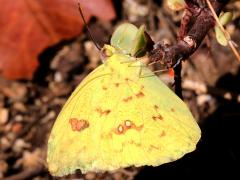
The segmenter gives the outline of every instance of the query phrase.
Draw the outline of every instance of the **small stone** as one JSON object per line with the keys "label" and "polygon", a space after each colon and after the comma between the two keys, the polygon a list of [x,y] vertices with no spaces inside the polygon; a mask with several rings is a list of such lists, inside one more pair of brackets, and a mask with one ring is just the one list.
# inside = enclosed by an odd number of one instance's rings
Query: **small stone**
{"label": "small stone", "polygon": [[202,106],[206,103],[212,100],[212,99],[211,95],[205,94],[197,96],[197,104],[200,106]]}
{"label": "small stone", "polygon": [[9,110],[5,108],[0,108],[0,124],[2,125],[6,123],[7,123],[7,122],[9,118]]}
{"label": "small stone", "polygon": [[42,153],[41,149],[38,148],[36,149],[32,152],[26,151],[24,151],[23,156],[23,165],[24,169],[28,169],[29,168],[42,166],[44,161],[43,156],[43,151]]}
{"label": "small stone", "polygon": [[48,102],[50,98],[48,96],[44,96],[41,98],[42,102],[47,103]]}
{"label": "small stone", "polygon": [[85,179],[88,180],[92,180],[96,179],[96,174],[94,173],[88,173],[85,175]]}
{"label": "small stone", "polygon": [[[145,16],[149,13],[149,7],[148,9],[147,5],[140,4],[139,2],[132,0],[125,0],[123,4],[123,6],[126,11],[128,15],[129,20],[130,22],[134,22],[141,18]],[[137,8],[137,12],[136,10]]]}
{"label": "small stone", "polygon": [[49,88],[52,92],[54,96],[59,96],[68,95],[72,90],[70,86],[68,84],[55,82],[50,82],[49,84]]}
{"label": "small stone", "polygon": [[26,106],[22,103],[20,102],[16,102],[13,104],[13,108],[20,112],[26,112],[27,110]]}
{"label": "small stone", "polygon": [[230,100],[232,99],[232,97],[231,93],[227,92],[223,95],[225,99]]}
{"label": "small stone", "polygon": [[57,82],[62,82],[63,81],[63,77],[61,72],[56,72],[54,75],[54,81]]}
{"label": "small stone", "polygon": [[0,139],[1,151],[4,151],[10,148],[11,146],[11,142],[7,139],[9,138],[3,137]]}
{"label": "small stone", "polygon": [[14,144],[13,147],[13,151],[19,153],[23,151],[23,149],[29,148],[32,146],[28,143],[27,143],[22,139],[17,139]]}
{"label": "small stone", "polygon": [[123,179],[123,174],[120,172],[117,172],[113,173],[114,180],[115,179]]}
{"label": "small stone", "polygon": [[23,120],[23,116],[21,115],[16,115],[14,119],[16,122],[22,122]]}
{"label": "small stone", "polygon": [[45,117],[42,117],[44,118],[40,121],[43,123],[45,123],[49,121],[50,120],[54,119],[56,116],[56,112],[54,111],[50,111],[50,113],[49,111]]}
{"label": "small stone", "polygon": [[39,99],[35,99],[34,103],[36,107],[37,106],[42,106],[42,101]]}

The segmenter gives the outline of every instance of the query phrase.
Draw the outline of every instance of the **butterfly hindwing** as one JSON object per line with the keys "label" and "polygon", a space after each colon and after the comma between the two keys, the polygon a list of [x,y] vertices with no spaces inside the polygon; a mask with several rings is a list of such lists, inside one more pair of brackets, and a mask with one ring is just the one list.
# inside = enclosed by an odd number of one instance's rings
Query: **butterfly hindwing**
{"label": "butterfly hindwing", "polygon": [[118,54],[114,54],[103,64],[90,74],[87,77],[77,88],[70,97],[57,119],[54,126],[49,140],[48,159],[49,168],[52,174],[57,176],[73,173],[75,169],[81,169],[82,172],[112,170],[122,167],[150,165],[155,166],[178,159],[185,154],[194,150],[196,144],[200,137],[200,131],[191,114],[184,103],[173,93],[149,70],[140,61],[125,63],[131,59],[128,55]]}

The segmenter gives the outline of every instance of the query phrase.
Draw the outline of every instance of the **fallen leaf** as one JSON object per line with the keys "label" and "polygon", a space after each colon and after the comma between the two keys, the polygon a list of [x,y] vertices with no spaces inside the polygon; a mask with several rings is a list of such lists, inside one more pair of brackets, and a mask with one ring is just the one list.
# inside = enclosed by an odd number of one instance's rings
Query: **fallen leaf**
{"label": "fallen leaf", "polygon": [[[1,36],[0,41],[0,74],[6,78],[11,79],[31,79],[38,65],[38,56],[44,49],[57,43],[62,40],[70,39],[80,34],[83,27],[83,23],[79,14],[76,0],[19,0],[0,0],[0,5],[1,9],[0,14],[0,32]],[[95,16],[104,21],[109,21],[115,17],[114,9],[111,0],[93,0],[89,1],[85,0],[81,0],[81,5],[87,22],[91,16]]]}

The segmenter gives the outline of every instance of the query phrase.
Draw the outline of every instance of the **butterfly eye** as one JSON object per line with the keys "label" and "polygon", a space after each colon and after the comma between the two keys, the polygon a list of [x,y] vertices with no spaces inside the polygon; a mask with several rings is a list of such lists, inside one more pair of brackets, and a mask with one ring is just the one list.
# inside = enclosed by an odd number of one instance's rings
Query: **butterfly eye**
{"label": "butterfly eye", "polygon": [[101,52],[101,53],[104,58],[110,57],[114,54],[113,53],[109,48],[103,48]]}

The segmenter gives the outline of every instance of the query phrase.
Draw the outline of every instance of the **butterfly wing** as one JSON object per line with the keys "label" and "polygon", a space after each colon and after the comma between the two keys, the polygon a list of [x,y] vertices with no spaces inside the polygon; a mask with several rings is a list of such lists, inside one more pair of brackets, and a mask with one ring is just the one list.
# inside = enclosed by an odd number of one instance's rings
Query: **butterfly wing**
{"label": "butterfly wing", "polygon": [[104,88],[102,84],[105,79],[109,79],[110,73],[104,64],[97,68],[85,78],[75,90],[70,97],[62,109],[56,120],[51,132],[48,143],[48,152],[47,159],[49,170],[51,174],[57,176],[61,176],[72,173],[77,169],[83,169],[89,165],[93,161],[97,158],[96,137],[99,134],[95,128],[100,126],[100,121],[96,121],[94,115],[93,111],[94,103],[94,99],[98,96],[102,96],[102,89],[98,89],[99,87]]}
{"label": "butterfly wing", "polygon": [[71,173],[76,169],[81,169],[82,172],[90,171],[111,170],[134,165],[136,166],[149,165],[155,166],[178,159],[185,154],[194,150],[197,143],[200,137],[200,130],[185,104],[173,93],[149,70],[145,67],[139,61],[135,63],[124,63],[130,59],[125,55],[115,54],[103,65],[99,67],[82,82],[72,95],[64,107],[57,119],[53,129],[49,140],[48,155],[48,161],[50,172],[54,175],[63,175]]}
{"label": "butterfly wing", "polygon": [[[184,102],[180,99],[146,67],[141,62],[131,63],[124,66],[121,62],[125,63],[124,56],[119,55],[116,61],[112,61],[108,64],[119,73],[113,73],[111,91],[108,93],[109,97],[113,97],[117,94],[119,98],[114,108],[115,109],[109,116],[109,121],[103,124],[103,134],[101,141],[102,158],[105,162],[101,163],[106,165],[105,169],[109,170],[121,167],[150,165],[155,166],[178,159],[185,154],[194,150],[201,136],[201,132],[196,122]],[[117,86],[114,84],[118,78]]]}

